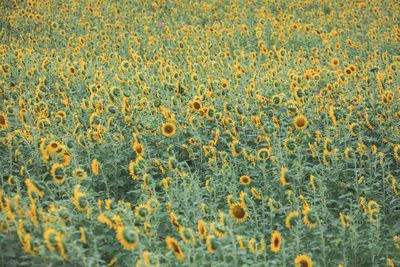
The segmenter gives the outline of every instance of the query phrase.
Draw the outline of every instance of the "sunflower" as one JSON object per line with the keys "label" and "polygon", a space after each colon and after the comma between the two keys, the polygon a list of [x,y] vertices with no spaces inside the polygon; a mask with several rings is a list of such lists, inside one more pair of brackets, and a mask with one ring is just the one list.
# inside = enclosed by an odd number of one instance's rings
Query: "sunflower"
{"label": "sunflower", "polygon": [[302,115],[299,115],[294,118],[294,125],[296,129],[301,130],[306,129],[307,127],[307,123],[308,125],[307,119],[306,117]]}
{"label": "sunflower", "polygon": [[145,220],[147,216],[150,212],[150,211],[147,205],[141,204],[136,207],[134,212],[135,216],[143,221]]}
{"label": "sunflower", "polygon": [[198,225],[197,229],[198,235],[201,240],[204,240],[205,239],[207,235],[207,231],[206,224],[203,219],[198,221]]}
{"label": "sunflower", "polygon": [[129,174],[133,180],[137,180],[139,178],[137,174],[135,169],[137,165],[137,161],[130,161],[129,166]]}
{"label": "sunflower", "polygon": [[230,205],[230,209],[229,213],[231,217],[240,223],[244,222],[247,218],[248,217],[248,213],[246,208],[242,203],[236,202],[237,203],[232,203],[231,207]]}
{"label": "sunflower", "polygon": [[64,166],[63,164],[55,163],[52,166],[50,171],[53,181],[58,184],[62,184],[66,180],[65,169],[64,171]]}
{"label": "sunflower", "polygon": [[59,142],[51,141],[47,146],[47,150],[49,155],[53,154],[54,153],[60,149],[61,148],[61,144],[57,143]]}
{"label": "sunflower", "polygon": [[252,195],[258,200],[261,200],[262,198],[261,194],[260,194],[256,188],[252,187],[251,190]]}
{"label": "sunflower", "polygon": [[296,267],[312,267],[313,263],[311,258],[309,256],[302,254],[300,255],[298,255],[295,259],[295,263]]}
{"label": "sunflower", "polygon": [[222,224],[214,222],[212,222],[210,226],[211,228],[212,233],[217,236],[219,237],[223,237],[227,235],[228,233],[227,231]]}
{"label": "sunflower", "polygon": [[286,216],[285,220],[285,224],[286,228],[290,229],[292,226],[291,221],[292,219],[297,217],[299,216],[299,212],[297,211],[293,211],[291,212]]}
{"label": "sunflower", "polygon": [[91,168],[92,172],[95,176],[97,176],[99,172],[99,163],[97,159],[93,159],[91,164]]}
{"label": "sunflower", "polygon": [[337,68],[339,64],[339,59],[337,58],[333,58],[332,57],[331,62],[332,67]]}
{"label": "sunflower", "polygon": [[174,124],[170,123],[165,123],[164,125],[163,123],[162,129],[161,127],[162,133],[163,135],[167,137],[173,137],[175,135],[176,131],[176,126]]}
{"label": "sunflower", "polygon": [[395,145],[393,149],[395,159],[396,158],[399,162],[400,160],[400,152],[399,154],[400,150],[400,144],[396,144],[398,145]]}
{"label": "sunflower", "polygon": [[187,227],[180,227],[179,229],[179,233],[183,241],[188,244],[195,244],[196,242],[196,240],[192,229]]}
{"label": "sunflower", "polygon": [[138,234],[135,229],[129,228],[124,227],[126,226],[120,225],[119,225],[116,230],[116,238],[120,243],[124,249],[129,250],[133,250],[137,248],[138,244]]}
{"label": "sunflower", "polygon": [[286,174],[288,170],[286,167],[282,167],[281,169],[280,182],[283,186],[287,186],[289,184],[286,178]]}
{"label": "sunflower", "polygon": [[215,251],[217,248],[217,244],[215,238],[216,237],[212,235],[208,235],[206,238],[206,244],[208,252],[211,254],[215,253]]}
{"label": "sunflower", "polygon": [[308,228],[312,229],[316,227],[317,225],[316,223],[311,220],[310,219],[310,213],[312,210],[308,205],[304,205],[302,212],[303,216],[303,221],[307,226]]}
{"label": "sunflower", "polygon": [[181,225],[178,220],[177,215],[176,217],[175,213],[171,212],[170,215],[170,219],[173,225],[178,229],[182,226]]}
{"label": "sunflower", "polygon": [[274,231],[271,237],[271,242],[270,247],[272,252],[276,254],[277,253],[281,250],[282,244],[282,237],[279,231]]}
{"label": "sunflower", "polygon": [[7,115],[3,112],[0,112],[0,130],[5,130],[9,127]]}
{"label": "sunflower", "polygon": [[194,110],[199,111],[201,110],[202,106],[201,102],[197,100],[195,100],[191,102],[191,106]]}
{"label": "sunflower", "polygon": [[245,175],[240,177],[240,182],[241,184],[246,186],[250,184],[252,180],[249,176]]}
{"label": "sunflower", "polygon": [[85,170],[82,168],[78,168],[73,171],[73,176],[78,179],[81,180],[83,180],[87,178],[87,174]]}
{"label": "sunflower", "polygon": [[174,252],[175,256],[180,260],[182,260],[186,257],[185,256],[177,240],[173,238],[168,236],[165,240],[167,246],[170,250]]}
{"label": "sunflower", "polygon": [[262,253],[265,252],[266,248],[266,243],[263,237],[258,244],[255,238],[251,238],[248,243],[249,250],[254,254]]}
{"label": "sunflower", "polygon": [[350,134],[354,137],[356,137],[358,133],[359,128],[357,123],[351,123],[349,127]]}
{"label": "sunflower", "polygon": [[265,161],[269,159],[270,157],[271,150],[267,148],[262,148],[258,150],[257,154],[257,158],[261,161]]}
{"label": "sunflower", "polygon": [[76,72],[75,67],[73,66],[69,66],[68,68],[68,72],[70,75],[74,75]]}
{"label": "sunflower", "polygon": [[136,155],[138,158],[142,158],[144,151],[143,145],[137,141],[135,141],[132,146],[132,148],[136,153]]}

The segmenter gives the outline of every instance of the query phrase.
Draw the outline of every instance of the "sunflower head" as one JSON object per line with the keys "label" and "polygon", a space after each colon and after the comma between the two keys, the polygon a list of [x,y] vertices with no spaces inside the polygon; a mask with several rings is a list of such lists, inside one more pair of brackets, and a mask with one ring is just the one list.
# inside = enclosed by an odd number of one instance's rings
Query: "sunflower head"
{"label": "sunflower head", "polygon": [[294,125],[296,129],[301,130],[306,129],[307,127],[308,122],[306,117],[302,115],[299,115],[294,118]]}
{"label": "sunflower head", "polygon": [[246,186],[250,184],[252,180],[249,176],[245,175],[244,175],[240,177],[240,182],[241,184]]}
{"label": "sunflower head", "polygon": [[232,218],[241,223],[245,221],[247,219],[248,215],[248,213],[245,207],[242,203],[237,202],[232,204],[229,213]]}
{"label": "sunflower head", "polygon": [[175,135],[176,131],[176,126],[174,124],[170,123],[166,123],[162,126],[161,131],[162,129],[162,134],[167,137],[173,137]]}
{"label": "sunflower head", "polygon": [[279,231],[274,231],[271,237],[271,243],[270,247],[272,252],[274,253],[278,253],[281,249],[282,245],[282,237]]}
{"label": "sunflower head", "polygon": [[313,265],[312,259],[309,256],[305,255],[298,255],[295,259],[295,266],[298,267],[312,267]]}

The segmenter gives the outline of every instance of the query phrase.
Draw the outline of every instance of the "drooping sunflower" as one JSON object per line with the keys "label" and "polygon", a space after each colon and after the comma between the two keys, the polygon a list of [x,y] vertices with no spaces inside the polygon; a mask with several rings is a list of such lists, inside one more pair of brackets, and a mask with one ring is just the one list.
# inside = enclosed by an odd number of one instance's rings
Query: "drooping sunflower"
{"label": "drooping sunflower", "polygon": [[299,130],[303,130],[307,128],[307,124],[308,124],[307,118],[303,115],[299,115],[295,117],[293,123],[294,121],[294,124],[295,128]]}
{"label": "drooping sunflower", "polygon": [[299,255],[295,258],[295,266],[298,267],[312,267],[313,265],[312,259],[308,256],[303,254]]}
{"label": "drooping sunflower", "polygon": [[176,126],[174,124],[170,123],[165,123],[164,125],[163,123],[162,129],[161,127],[162,133],[163,135],[167,137],[173,137],[175,135],[176,131]]}
{"label": "drooping sunflower", "polygon": [[240,223],[244,222],[247,218],[248,217],[248,213],[246,208],[244,204],[243,206],[243,203],[237,202],[231,204],[229,213],[231,217]]}
{"label": "drooping sunflower", "polygon": [[7,115],[3,112],[0,111],[0,130],[5,130],[9,127]]}
{"label": "drooping sunflower", "polygon": [[183,260],[185,257],[184,253],[181,248],[177,240],[173,238],[168,236],[165,240],[167,246],[170,250],[174,252],[175,256],[180,260]]}
{"label": "drooping sunflower", "polygon": [[282,237],[279,231],[274,231],[271,237],[271,242],[270,247],[272,252],[276,254],[277,253],[281,250],[282,244]]}
{"label": "drooping sunflower", "polygon": [[252,180],[248,175],[244,175],[240,177],[240,182],[241,184],[246,186],[250,184]]}
{"label": "drooping sunflower", "polygon": [[52,177],[52,179],[55,183],[60,184],[64,183],[65,179],[66,181],[66,176],[64,168],[64,165],[59,163],[54,163],[51,168],[50,172]]}

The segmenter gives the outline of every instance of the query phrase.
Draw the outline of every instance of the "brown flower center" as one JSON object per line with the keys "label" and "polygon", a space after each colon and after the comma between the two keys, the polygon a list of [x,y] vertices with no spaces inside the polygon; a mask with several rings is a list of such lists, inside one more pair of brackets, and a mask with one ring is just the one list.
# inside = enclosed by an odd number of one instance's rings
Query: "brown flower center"
{"label": "brown flower center", "polygon": [[165,132],[169,134],[173,132],[173,127],[169,125],[167,125],[167,127],[166,125],[164,129],[165,131]]}
{"label": "brown flower center", "polygon": [[304,127],[305,123],[305,120],[303,118],[299,118],[296,123],[298,127]]}
{"label": "brown flower center", "polygon": [[233,213],[237,219],[238,217],[239,219],[244,217],[245,215],[245,210],[240,206],[235,206],[233,210]]}

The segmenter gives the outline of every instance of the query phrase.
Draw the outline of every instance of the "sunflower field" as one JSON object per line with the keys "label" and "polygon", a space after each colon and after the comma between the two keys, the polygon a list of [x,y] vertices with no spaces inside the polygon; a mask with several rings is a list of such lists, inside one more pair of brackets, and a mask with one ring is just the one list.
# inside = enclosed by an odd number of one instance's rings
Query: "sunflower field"
{"label": "sunflower field", "polygon": [[181,0],[75,0],[0,0],[0,266],[137,266],[249,266],[341,267],[400,266],[400,2],[393,0],[340,1],[220,0],[199,1]]}

